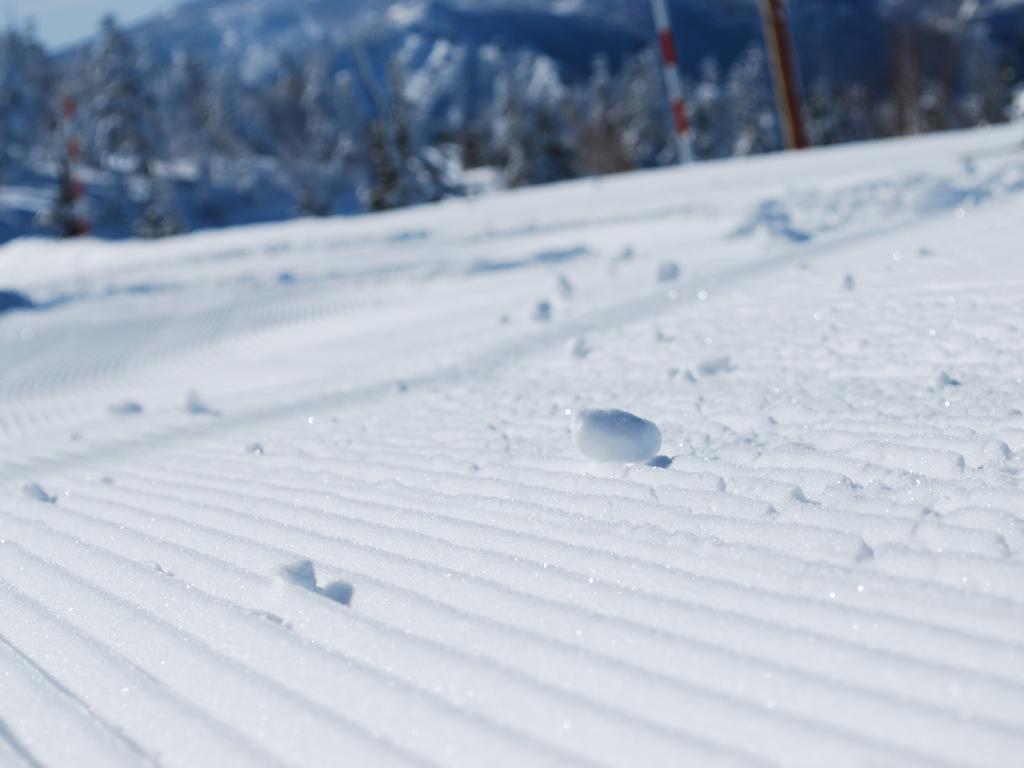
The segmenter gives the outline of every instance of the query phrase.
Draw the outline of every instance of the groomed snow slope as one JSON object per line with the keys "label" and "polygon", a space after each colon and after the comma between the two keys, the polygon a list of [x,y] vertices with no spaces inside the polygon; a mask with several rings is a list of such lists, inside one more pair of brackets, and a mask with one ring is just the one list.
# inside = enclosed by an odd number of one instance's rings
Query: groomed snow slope
{"label": "groomed snow slope", "polygon": [[[355,219],[258,227],[152,243],[16,243],[0,251],[0,283],[37,305],[0,314],[0,766],[598,765],[1011,766],[1024,754],[1024,165],[1018,127],[626,176]],[[569,432],[579,408],[620,408],[657,423],[669,468],[589,463]]]}

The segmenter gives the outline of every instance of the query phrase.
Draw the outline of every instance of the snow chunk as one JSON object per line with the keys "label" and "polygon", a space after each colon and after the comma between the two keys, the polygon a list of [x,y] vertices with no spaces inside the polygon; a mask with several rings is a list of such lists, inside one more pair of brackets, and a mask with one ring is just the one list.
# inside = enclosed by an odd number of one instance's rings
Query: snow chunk
{"label": "snow chunk", "polygon": [[575,290],[573,284],[565,274],[559,276],[558,281],[558,290],[563,299],[570,299],[573,295]]}
{"label": "snow chunk", "polygon": [[1004,441],[993,439],[986,443],[983,449],[983,458],[987,464],[1001,465],[1012,459],[1013,453],[1009,446]]}
{"label": "snow chunk", "polygon": [[756,210],[751,213],[747,220],[733,233],[733,237],[748,237],[754,235],[760,231],[764,231],[769,235],[787,240],[793,243],[803,243],[813,239],[811,234],[796,227],[793,222],[790,211],[780,200],[768,200],[761,203]]}
{"label": "snow chunk", "polygon": [[722,373],[730,372],[734,369],[732,365],[730,356],[723,357],[705,360],[698,366],[698,372],[703,376],[713,376]]}
{"label": "snow chunk", "polygon": [[304,558],[294,562],[283,565],[277,571],[278,578],[283,582],[324,597],[334,602],[347,606],[351,605],[354,589],[352,585],[343,581],[331,581],[322,588],[318,586],[315,567],[312,561]]}
{"label": "snow chunk", "polygon": [[566,349],[569,354],[579,359],[584,359],[588,357],[592,351],[585,337],[576,337],[568,342]]}
{"label": "snow chunk", "polygon": [[658,427],[652,422],[621,410],[581,410],[575,414],[572,430],[577,447],[588,458],[603,462],[644,462],[656,456],[661,448],[662,436]]}
{"label": "snow chunk", "polygon": [[680,276],[680,268],[675,262],[667,261],[659,265],[657,278],[659,282],[670,282],[677,281]]}
{"label": "snow chunk", "polygon": [[125,402],[116,403],[109,405],[109,412],[114,415],[126,416],[133,415],[137,415],[142,413],[144,409],[139,403],[132,401],[123,401]]}
{"label": "snow chunk", "polygon": [[52,504],[56,503],[56,498],[47,493],[39,484],[30,482],[25,484],[22,489],[22,493],[27,497],[34,500],[45,503]]}
{"label": "snow chunk", "polygon": [[290,563],[286,564],[279,568],[277,573],[280,579],[285,582],[309,591],[317,592],[315,569],[311,560],[303,559]]}
{"label": "snow chunk", "polygon": [[329,583],[322,588],[318,590],[319,594],[334,602],[347,606],[351,605],[354,589],[352,585],[343,581],[335,581]]}
{"label": "snow chunk", "polygon": [[681,370],[674,367],[669,369],[667,375],[670,381],[678,379],[690,384],[697,383],[697,378],[690,369]]}
{"label": "snow chunk", "polygon": [[186,398],[185,411],[192,415],[198,415],[215,416],[220,415],[218,411],[212,409],[204,402],[199,394],[195,391],[190,391]]}

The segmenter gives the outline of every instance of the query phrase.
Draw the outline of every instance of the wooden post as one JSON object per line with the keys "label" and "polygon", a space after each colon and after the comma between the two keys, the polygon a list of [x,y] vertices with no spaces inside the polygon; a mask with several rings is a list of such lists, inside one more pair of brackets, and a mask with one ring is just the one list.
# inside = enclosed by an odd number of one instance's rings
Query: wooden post
{"label": "wooden post", "polygon": [[765,39],[770,58],[778,110],[787,147],[791,149],[803,149],[809,146],[803,115],[796,56],[791,37],[785,0],[760,0],[761,12]]}

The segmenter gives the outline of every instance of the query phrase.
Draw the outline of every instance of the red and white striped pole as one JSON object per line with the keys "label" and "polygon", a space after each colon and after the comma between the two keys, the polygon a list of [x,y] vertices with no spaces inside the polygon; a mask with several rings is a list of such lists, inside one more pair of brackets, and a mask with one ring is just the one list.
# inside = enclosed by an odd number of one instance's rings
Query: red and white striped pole
{"label": "red and white striped pole", "polygon": [[666,0],[651,0],[652,8],[662,56],[664,77],[674,123],[677,143],[679,163],[690,163],[693,159],[693,153],[690,126],[679,74],[679,63]]}
{"label": "red and white striped pole", "polygon": [[78,167],[81,161],[82,153],[81,143],[75,132],[74,124],[77,113],[77,102],[71,95],[64,97],[62,106],[64,119],[63,127],[66,146],[71,203],[70,219],[65,233],[69,236],[81,236],[89,233],[90,227],[85,210],[85,203],[86,191],[85,186],[78,176]]}

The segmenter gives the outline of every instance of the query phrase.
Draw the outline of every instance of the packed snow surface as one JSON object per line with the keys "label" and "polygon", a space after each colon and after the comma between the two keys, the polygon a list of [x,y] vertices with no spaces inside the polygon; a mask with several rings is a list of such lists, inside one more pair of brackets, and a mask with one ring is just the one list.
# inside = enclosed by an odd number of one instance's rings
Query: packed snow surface
{"label": "packed snow surface", "polygon": [[[23,766],[680,766],[1013,766],[1024,752],[1024,244],[1024,129],[1015,127],[594,180],[355,219],[255,227],[150,243],[20,241],[0,250],[0,288],[34,308],[0,316],[0,765]],[[654,421],[663,439],[652,461],[596,463],[578,451],[568,414],[608,406]],[[679,265],[673,281],[658,280],[666,263]]]}

